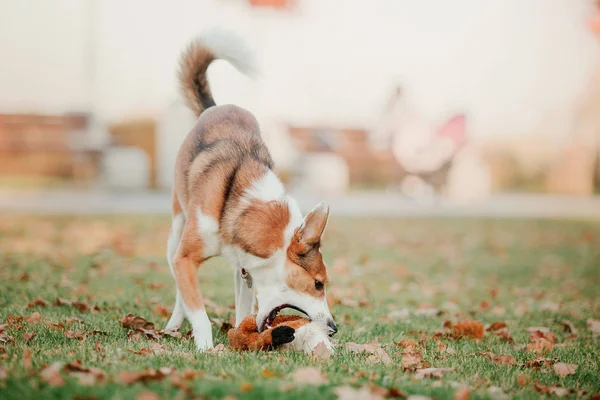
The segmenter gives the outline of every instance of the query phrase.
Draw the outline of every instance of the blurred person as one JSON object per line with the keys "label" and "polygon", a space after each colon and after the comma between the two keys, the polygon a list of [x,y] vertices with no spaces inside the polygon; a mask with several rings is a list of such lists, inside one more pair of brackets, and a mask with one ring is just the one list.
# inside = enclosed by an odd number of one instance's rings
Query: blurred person
{"label": "blurred person", "polygon": [[371,144],[377,149],[389,147],[396,160],[406,173],[406,177],[401,181],[401,189],[403,193],[417,200],[436,200],[442,198],[451,203],[468,204],[485,200],[489,196],[491,189],[491,180],[489,170],[478,147],[466,134],[466,115],[456,114],[441,124],[432,123],[418,114],[404,96],[401,88],[397,87],[384,115],[382,126],[372,136]]}

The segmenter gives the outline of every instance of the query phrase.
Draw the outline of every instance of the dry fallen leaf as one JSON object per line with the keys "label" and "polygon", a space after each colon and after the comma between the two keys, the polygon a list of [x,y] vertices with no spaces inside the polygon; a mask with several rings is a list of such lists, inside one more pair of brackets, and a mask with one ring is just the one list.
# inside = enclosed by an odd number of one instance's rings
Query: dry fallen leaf
{"label": "dry fallen leaf", "polygon": [[144,391],[137,396],[136,400],[161,400],[161,397],[157,394],[154,392],[148,391]]}
{"label": "dry fallen leaf", "polygon": [[62,368],[62,364],[60,362],[56,362],[40,371],[39,375],[43,382],[49,383],[48,384],[53,387],[56,387],[64,385],[64,379],[61,377],[60,372]]}
{"label": "dry fallen leaf", "polygon": [[477,321],[473,320],[463,321],[459,322],[453,326],[454,337],[458,338],[467,337],[472,339],[479,340],[483,338],[485,330],[483,324]]}
{"label": "dry fallen leaf", "polygon": [[72,362],[65,365],[64,370],[68,372],[72,376],[78,379],[80,385],[85,386],[91,386],[103,381],[106,375],[102,370],[92,367],[88,368],[83,366],[80,361],[75,361],[77,362]]}
{"label": "dry fallen leaf", "polygon": [[254,387],[255,386],[248,382],[245,382],[241,384],[240,389],[242,393],[248,392],[252,390],[253,390]]}
{"label": "dry fallen leaf", "polygon": [[304,367],[296,370],[292,375],[292,380],[297,384],[304,384],[318,386],[322,385],[327,383],[327,381],[319,370],[313,367]]}
{"label": "dry fallen leaf", "polygon": [[150,339],[159,340],[160,338],[160,336],[158,332],[153,329],[150,329],[136,328],[136,331],[142,333],[146,338]]}
{"label": "dry fallen leaf", "polygon": [[454,397],[455,400],[469,400],[470,396],[470,391],[468,387],[466,386],[462,386],[455,392]]}
{"label": "dry fallen leaf", "polygon": [[575,374],[576,370],[577,370],[578,366],[577,364],[557,363],[553,366],[554,371],[556,375],[562,378],[568,375],[570,375]]}
{"label": "dry fallen leaf", "polygon": [[333,389],[333,391],[337,396],[338,400],[381,400],[385,399],[385,396],[378,392],[374,392],[366,386],[359,388],[354,388],[350,386],[340,386]]}
{"label": "dry fallen leaf", "polygon": [[493,322],[487,329],[488,332],[499,330],[507,327],[507,324],[504,322]]}
{"label": "dry fallen leaf", "polygon": [[28,344],[36,335],[36,333],[34,332],[27,332],[23,334],[23,338],[26,344]]}
{"label": "dry fallen leaf", "polygon": [[405,339],[401,341],[397,343],[396,343],[398,347],[403,348],[403,353],[408,353],[417,351],[418,347],[417,343],[413,340],[409,339]]}
{"label": "dry fallen leaf", "polygon": [[120,322],[123,327],[129,329],[135,330],[139,328],[139,329],[154,330],[155,328],[154,323],[148,321],[141,317],[137,317],[132,314],[127,314],[122,318]]}
{"label": "dry fallen leaf", "polygon": [[24,320],[29,323],[33,323],[33,324],[37,323],[43,319],[42,315],[38,312],[34,312],[29,316],[25,317]]}
{"label": "dry fallen leaf", "polygon": [[387,353],[380,344],[374,343],[360,344],[349,342],[344,344],[344,348],[357,353],[365,352],[371,355],[366,359],[370,363],[380,363],[387,364],[391,362],[391,359]]}
{"label": "dry fallen leaf", "polygon": [[542,338],[538,338],[540,339],[536,339],[533,343],[527,344],[527,350],[533,352],[540,354],[548,352],[552,352],[553,348],[553,346],[551,342],[546,339]]}
{"label": "dry fallen leaf", "polygon": [[117,375],[117,380],[123,383],[128,385],[137,382],[141,382],[145,383],[151,381],[156,381],[164,379],[167,376],[171,375],[174,371],[170,368],[159,368],[158,370],[150,369],[140,372],[121,371]]}
{"label": "dry fallen leaf", "polygon": [[64,334],[65,336],[70,339],[76,339],[82,341],[86,338],[86,334],[84,332],[78,331],[74,331],[68,330],[64,332]]}
{"label": "dry fallen leaf", "polygon": [[25,370],[29,370],[32,368],[32,364],[31,351],[30,349],[26,347],[24,350],[23,355],[22,363],[23,367]]}
{"label": "dry fallen leaf", "polygon": [[27,305],[28,308],[32,308],[36,306],[46,307],[48,303],[43,299],[42,299],[39,297],[36,298],[27,304]]}
{"label": "dry fallen leaf", "polygon": [[598,334],[600,334],[600,320],[590,319],[592,318],[588,319],[587,320],[587,328],[593,333],[597,335]]}
{"label": "dry fallen leaf", "polygon": [[457,369],[455,368],[426,368],[422,369],[418,369],[415,374],[416,379],[431,378],[436,378],[441,379],[445,373],[454,371]]}
{"label": "dry fallen leaf", "polygon": [[513,357],[509,355],[497,355],[488,350],[488,351],[478,354],[483,355],[483,356],[497,364],[506,365],[512,365],[516,364],[516,359]]}
{"label": "dry fallen leaf", "polygon": [[562,397],[576,392],[575,390],[568,388],[564,388],[558,385],[552,386],[546,386],[536,381],[534,385],[535,390],[541,393],[550,394],[557,395],[555,396]]}
{"label": "dry fallen leaf", "polygon": [[210,354],[221,355],[229,352],[229,349],[223,344],[217,344],[217,345],[210,349],[206,349],[205,353]]}
{"label": "dry fallen leaf", "polygon": [[537,328],[528,328],[524,329],[530,334],[530,341],[534,341],[541,338],[545,339],[552,343],[556,343],[557,342],[557,338],[556,337],[548,328],[539,327]]}
{"label": "dry fallen leaf", "polygon": [[517,380],[517,383],[522,387],[526,386],[530,381],[530,379],[523,374],[520,374]]}
{"label": "dry fallen leaf", "polygon": [[332,354],[331,350],[322,342],[320,342],[314,347],[313,351],[313,355],[318,358],[323,359],[330,359]]}
{"label": "dry fallen leaf", "polygon": [[412,352],[410,353],[404,353],[402,357],[402,365],[405,370],[413,370],[417,369],[421,367],[422,357],[421,353],[416,352]]}
{"label": "dry fallen leaf", "polygon": [[561,321],[561,322],[563,326],[563,330],[567,332],[568,332],[574,336],[578,336],[578,332],[574,325],[571,321],[565,319]]}

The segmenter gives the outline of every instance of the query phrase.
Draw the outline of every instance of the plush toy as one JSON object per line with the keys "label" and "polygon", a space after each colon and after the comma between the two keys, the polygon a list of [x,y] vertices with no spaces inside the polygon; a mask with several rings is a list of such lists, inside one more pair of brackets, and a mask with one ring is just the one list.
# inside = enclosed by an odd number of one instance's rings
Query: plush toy
{"label": "plush toy", "polygon": [[328,350],[333,351],[333,347],[330,341],[325,329],[318,324],[306,318],[295,315],[278,315],[268,329],[259,333],[255,315],[248,315],[240,324],[237,328],[233,328],[228,331],[228,337],[230,345],[234,350],[273,350],[279,348],[286,348],[303,351],[307,353],[311,353],[319,343],[323,343]]}

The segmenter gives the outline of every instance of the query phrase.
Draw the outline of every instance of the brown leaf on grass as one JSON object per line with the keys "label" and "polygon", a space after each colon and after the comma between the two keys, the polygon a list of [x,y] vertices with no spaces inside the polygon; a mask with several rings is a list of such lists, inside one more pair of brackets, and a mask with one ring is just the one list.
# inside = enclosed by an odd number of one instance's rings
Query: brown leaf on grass
{"label": "brown leaf on grass", "polygon": [[86,338],[86,334],[84,332],[78,331],[74,331],[68,330],[64,332],[64,334],[65,336],[70,339],[76,339],[82,341]]}
{"label": "brown leaf on grass", "polygon": [[524,329],[530,334],[530,340],[533,341],[543,338],[552,343],[556,343],[557,339],[555,335],[546,328],[541,329],[541,328],[528,328]]}
{"label": "brown leaf on grass", "polygon": [[24,321],[30,323],[35,324],[39,322],[43,319],[42,315],[38,312],[34,312],[29,316],[24,317]]}
{"label": "brown leaf on grass", "polygon": [[485,330],[483,324],[477,321],[473,320],[459,322],[452,327],[454,334],[454,338],[459,338],[466,337],[471,339],[480,340],[483,338]]}
{"label": "brown leaf on grass", "polygon": [[117,374],[117,380],[124,384],[129,385],[137,382],[141,382],[146,383],[152,381],[159,381],[172,374],[173,370],[170,368],[159,368],[158,370],[150,369],[140,372],[121,371],[121,372]]}
{"label": "brown leaf on grass", "polygon": [[568,388],[564,388],[560,386],[556,385],[552,386],[546,386],[536,381],[534,385],[535,390],[541,393],[547,394],[551,394],[555,395],[559,397],[563,397],[567,395],[575,393],[575,390]]}
{"label": "brown leaf on grass", "polygon": [[3,380],[5,380],[8,376],[8,372],[4,369],[1,367],[0,368],[0,381]]}
{"label": "brown leaf on grass", "polygon": [[160,338],[160,336],[158,332],[153,329],[150,329],[136,328],[136,331],[142,333],[145,337],[150,339],[159,340]]}
{"label": "brown leaf on grass", "polygon": [[36,335],[36,333],[34,332],[27,332],[23,334],[23,338],[26,344],[28,344]]}
{"label": "brown leaf on grass", "polygon": [[596,335],[600,334],[600,320],[596,320],[590,318],[586,320],[588,330],[589,330]]}
{"label": "brown leaf on grass", "polygon": [[421,368],[422,356],[420,353],[416,352],[411,352],[409,353],[404,353],[402,357],[402,365],[405,370],[415,370],[419,368]]}
{"label": "brown leaf on grass", "polygon": [[61,377],[60,372],[62,368],[62,364],[60,362],[56,362],[45,368],[40,371],[39,375],[42,381],[53,387],[63,386],[65,383],[64,379]]}
{"label": "brown leaf on grass", "polygon": [[29,370],[32,368],[32,364],[31,351],[30,349],[26,347],[24,350],[23,354],[22,363],[23,367],[25,370]]}
{"label": "brown leaf on grass", "polygon": [[497,355],[488,350],[488,351],[477,354],[483,355],[483,356],[497,364],[504,365],[512,365],[516,364],[516,359],[513,357],[509,355]]}
{"label": "brown leaf on grass", "polygon": [[493,322],[486,330],[489,332],[491,332],[506,328],[507,326],[508,325],[504,322]]}
{"label": "brown leaf on grass", "polygon": [[530,382],[530,378],[526,377],[524,374],[520,374],[517,380],[518,385],[522,387],[526,386]]}
{"label": "brown leaf on grass", "polygon": [[457,369],[455,368],[423,368],[425,369],[420,369],[416,370],[415,377],[415,378],[419,379],[430,378],[434,378],[441,379],[445,373],[454,371]]}
{"label": "brown leaf on grass", "polygon": [[527,350],[531,352],[536,352],[534,353],[542,354],[548,352],[552,352],[553,348],[553,346],[551,342],[546,339],[542,338],[538,338],[540,339],[535,339],[533,343],[527,344]]}
{"label": "brown leaf on grass", "polygon": [[85,386],[91,386],[104,381],[106,374],[101,370],[96,368],[90,367],[84,367],[81,363],[81,361],[75,361],[77,362],[72,362],[65,365],[64,370],[68,372],[72,376],[78,379],[80,385]]}
{"label": "brown leaf on grass", "polygon": [[81,312],[84,313],[89,311],[94,312],[100,311],[99,307],[95,305],[90,305],[86,303],[82,302],[78,300],[69,300],[62,298],[57,298],[52,304],[55,306],[70,306],[75,308]]}
{"label": "brown leaf on grass", "polygon": [[172,329],[170,330],[166,330],[162,332],[163,336],[166,336],[181,339],[182,337],[182,333],[177,330]]}
{"label": "brown leaf on grass", "polygon": [[395,344],[399,347],[403,349],[403,353],[407,353],[416,352],[418,348],[418,344],[413,340],[409,339],[405,339]]}
{"label": "brown leaf on grass", "polygon": [[12,328],[21,329],[21,323],[23,322],[24,318],[23,316],[17,315],[8,315],[6,318],[6,324],[7,326]]}
{"label": "brown leaf on grass", "polygon": [[524,366],[530,368],[538,369],[548,367],[550,367],[555,360],[550,359],[541,357],[533,360],[527,361],[525,362]]}
{"label": "brown leaf on grass", "polygon": [[128,350],[130,353],[138,355],[144,355],[144,356],[153,354],[152,350],[151,350],[147,348],[142,348],[139,350]]}
{"label": "brown leaf on grass", "polygon": [[171,314],[171,311],[166,307],[160,305],[156,305],[155,307],[154,305],[153,311],[159,316],[164,318],[168,318]]}
{"label": "brown leaf on grass", "polygon": [[578,365],[576,364],[560,363],[556,363],[553,367],[555,373],[558,377],[562,378],[568,375],[570,375],[575,374],[578,367]]}
{"label": "brown leaf on grass", "polygon": [[6,347],[2,345],[0,345],[0,354],[6,354]]}
{"label": "brown leaf on grass", "polygon": [[102,355],[105,355],[106,353],[106,351],[102,346],[100,342],[101,341],[96,340],[94,344],[94,350],[98,353]]}
{"label": "brown leaf on grass", "polygon": [[330,359],[332,354],[331,350],[322,342],[320,342],[314,347],[313,351],[313,355],[318,358],[323,359]]}
{"label": "brown leaf on grass", "polygon": [[223,344],[218,344],[212,348],[206,350],[205,353],[208,354],[222,355],[227,353],[231,351]]}
{"label": "brown leaf on grass", "polygon": [[84,324],[84,322],[80,319],[74,316],[70,317],[65,318],[65,323],[69,325],[76,323]]}
{"label": "brown leaf on grass", "polygon": [[136,398],[136,400],[161,400],[161,397],[157,394],[155,392],[149,391],[143,391],[145,392],[141,392]]}
{"label": "brown leaf on grass", "polygon": [[46,307],[48,304],[49,303],[45,300],[39,297],[38,297],[34,299],[27,304],[27,308],[32,308],[37,306]]}
{"label": "brown leaf on grass", "polygon": [[385,396],[377,391],[374,391],[365,386],[358,388],[354,388],[350,386],[346,385],[334,388],[333,391],[337,396],[337,400],[381,400],[385,399]]}
{"label": "brown leaf on grass", "polygon": [[154,330],[155,326],[154,323],[148,321],[141,317],[137,317],[132,314],[127,314],[122,318],[120,322],[123,327],[129,329],[135,330],[139,328],[149,330]]}
{"label": "brown leaf on grass", "polygon": [[568,320],[564,319],[561,322],[562,326],[563,324],[563,329],[565,332],[569,332],[572,335],[576,337],[578,334],[578,330],[577,330],[572,322]]}
{"label": "brown leaf on grass", "polygon": [[65,329],[65,325],[62,323],[51,322],[47,322],[46,325],[47,328],[52,329],[64,330]]}
{"label": "brown leaf on grass", "polygon": [[500,338],[501,341],[504,341],[508,343],[514,343],[514,341],[509,331],[505,328],[492,332],[492,333]]}
{"label": "brown leaf on grass", "polygon": [[344,348],[351,351],[356,353],[360,353],[365,352],[371,354],[367,359],[368,362],[373,363],[380,363],[387,364],[391,362],[391,359],[387,353],[380,344],[374,343],[360,344],[349,342],[344,344]]}
{"label": "brown leaf on grass", "polygon": [[8,324],[6,323],[4,324],[0,324],[0,333],[3,333],[6,329],[8,326]]}
{"label": "brown leaf on grass", "polygon": [[469,400],[470,396],[470,391],[468,387],[466,386],[462,386],[455,392],[454,397],[455,400]]}
{"label": "brown leaf on grass", "polygon": [[315,386],[319,386],[327,383],[327,380],[319,370],[313,367],[304,367],[296,370],[292,375],[292,379],[294,383],[299,384],[311,385]]}
{"label": "brown leaf on grass", "polygon": [[4,334],[0,334],[0,343],[4,344],[8,344],[12,342],[13,342],[13,338],[11,336]]}
{"label": "brown leaf on grass", "polygon": [[254,389],[254,385],[248,382],[243,382],[240,387],[240,391],[244,393],[249,392]]}
{"label": "brown leaf on grass", "polygon": [[261,377],[262,376],[265,378],[272,378],[276,376],[276,373],[267,369],[263,369],[261,373]]}

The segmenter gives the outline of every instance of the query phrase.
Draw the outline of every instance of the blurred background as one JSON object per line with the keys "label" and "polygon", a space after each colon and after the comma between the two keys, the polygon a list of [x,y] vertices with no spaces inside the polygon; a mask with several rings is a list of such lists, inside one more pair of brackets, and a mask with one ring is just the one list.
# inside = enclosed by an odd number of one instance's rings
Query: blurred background
{"label": "blurred background", "polygon": [[243,76],[225,62],[215,62],[208,73],[217,104],[235,103],[256,114],[280,175],[305,208],[326,197],[338,213],[358,214],[479,213],[489,215],[600,215],[600,203],[595,196],[600,190],[600,2],[588,0],[405,1],[401,0],[227,0],[159,1],[73,0],[31,1],[3,0],[0,7],[0,209],[33,212],[168,212],[176,151],[195,120],[179,96],[176,74],[179,54],[192,39],[208,29],[226,29],[243,36],[257,59],[260,73],[254,80]]}

